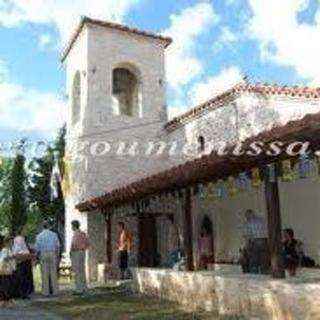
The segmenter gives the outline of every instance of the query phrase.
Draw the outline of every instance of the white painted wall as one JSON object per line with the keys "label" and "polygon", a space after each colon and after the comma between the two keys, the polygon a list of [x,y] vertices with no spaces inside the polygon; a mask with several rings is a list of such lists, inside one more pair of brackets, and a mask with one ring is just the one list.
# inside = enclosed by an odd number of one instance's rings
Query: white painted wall
{"label": "white painted wall", "polygon": [[305,253],[315,259],[318,264],[320,264],[320,176],[317,174],[315,166],[313,169],[313,173],[310,177],[303,179],[297,179],[291,182],[280,182],[280,186],[282,222],[283,228],[293,228],[297,239],[303,241]]}
{"label": "white painted wall", "polygon": [[[113,143],[123,141],[130,144],[136,140],[141,146],[150,141],[178,142],[180,149],[186,143],[192,144],[194,149],[198,148],[198,135],[204,136],[206,141],[234,143],[277,125],[285,125],[288,121],[301,118],[304,114],[320,112],[320,100],[281,96],[269,96],[253,94],[243,94],[234,101],[187,124],[169,134],[163,128],[167,120],[165,86],[164,45],[158,41],[96,26],[90,26],[83,29],[66,60],[67,93],[69,97],[68,106],[71,115],[71,98],[73,76],[77,70],[81,70],[81,119],[77,125],[72,126],[69,117],[67,130],[68,134],[67,149],[76,141],[91,144],[98,141]],[[179,153],[169,159],[165,156],[159,157],[146,157],[142,155],[133,157],[127,156],[120,158],[116,156],[91,157],[88,148],[83,152],[87,157],[85,161],[75,164],[73,168],[74,192],[66,201],[67,246],[70,242],[70,221],[78,218],[81,222],[84,230],[88,231],[94,243],[89,253],[92,269],[91,276],[95,277],[95,264],[100,261],[106,246],[96,242],[104,239],[103,218],[92,216],[99,213],[81,214],[74,209],[76,203],[99,195],[179,163],[192,159]],[[265,214],[263,188],[252,190],[204,204],[203,201],[194,200],[194,223],[195,251],[197,251],[200,221],[205,213],[212,217],[215,231],[217,258],[221,260],[232,259],[237,256],[241,242],[239,212],[251,208]],[[283,226],[292,226],[296,231],[297,237],[304,241],[307,251],[315,258],[319,254],[318,245],[320,241],[317,228],[319,224],[318,213],[319,204],[317,193],[319,181],[315,175],[314,178],[280,185],[282,202]],[[142,84],[143,108],[143,118],[132,118],[125,116],[113,116],[112,111],[112,69],[126,63],[133,65],[140,73]],[[183,228],[181,206],[176,206],[171,209],[176,213],[181,228]],[[159,243],[165,248],[165,229],[163,235],[159,235]],[[136,231],[136,224],[129,219],[129,227]],[[127,209],[123,209],[121,214],[126,214]]]}
{"label": "white painted wall", "polygon": [[[80,220],[84,230],[87,230],[92,241],[89,257],[91,268],[89,272],[91,278],[96,279],[96,264],[105,253],[105,247],[96,241],[104,241],[104,221],[99,217],[95,217],[90,214],[76,212],[75,205],[80,202],[101,195],[107,191],[127,184],[164,168],[167,158],[163,157],[146,157],[143,153],[138,151],[136,156],[125,156],[119,157],[115,155],[115,149],[101,157],[91,156],[92,145],[98,142],[102,142],[117,146],[121,141],[130,146],[135,141],[143,146],[149,141],[158,141],[162,136],[166,137],[163,127],[167,120],[165,86],[164,43],[155,40],[93,25],[86,25],[82,31],[65,61],[67,73],[67,90],[69,98],[68,106],[71,114],[71,104],[73,76],[77,70],[81,70],[81,119],[77,125],[72,125],[70,117],[67,125],[68,139],[68,151],[74,142],[78,143],[76,154],[78,157],[80,144],[85,144],[82,153],[84,159],[77,163],[73,156],[73,192],[67,200],[66,207],[67,235],[67,245],[70,245],[71,234],[69,225],[71,220],[76,219]],[[112,71],[120,65],[131,65],[138,71],[142,90],[142,117],[131,117],[123,115],[114,115],[112,105]]]}

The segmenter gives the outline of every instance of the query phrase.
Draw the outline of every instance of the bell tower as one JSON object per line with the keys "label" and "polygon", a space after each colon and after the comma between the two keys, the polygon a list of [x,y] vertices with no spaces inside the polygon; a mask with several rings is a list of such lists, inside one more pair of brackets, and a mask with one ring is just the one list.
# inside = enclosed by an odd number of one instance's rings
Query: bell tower
{"label": "bell tower", "polygon": [[[150,141],[155,143],[166,138],[163,128],[167,120],[165,85],[165,49],[171,43],[171,39],[151,33],[134,29],[121,25],[83,17],[62,58],[66,68],[66,77],[67,93],[69,104],[69,115],[67,123],[67,148],[71,149],[74,144],[78,145],[76,155],[77,161],[73,161],[72,170],[72,184],[74,189],[67,202],[67,223],[76,218],[82,221],[84,226],[88,231],[100,223],[91,215],[81,214],[76,211],[75,205],[81,201],[95,197],[163,169],[164,165],[164,159],[160,157],[150,159],[143,153],[143,149]],[[115,153],[120,144],[128,148],[134,144],[138,145],[134,156],[126,154],[120,156]],[[96,248],[97,253],[104,250]],[[97,230],[91,234],[100,234]],[[93,256],[98,254],[90,252]]]}

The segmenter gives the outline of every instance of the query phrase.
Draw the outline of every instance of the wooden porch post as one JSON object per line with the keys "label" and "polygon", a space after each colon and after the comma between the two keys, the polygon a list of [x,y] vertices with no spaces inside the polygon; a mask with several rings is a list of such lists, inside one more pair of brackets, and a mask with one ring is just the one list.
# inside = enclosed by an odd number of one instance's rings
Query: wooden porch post
{"label": "wooden porch post", "polygon": [[110,264],[112,263],[112,223],[112,214],[110,210],[104,212],[106,224],[106,251],[107,263]]}
{"label": "wooden porch post", "polygon": [[108,218],[107,227],[107,255],[108,263],[111,264],[112,262],[112,213],[109,211],[107,214],[107,220]]}
{"label": "wooden porch post", "polygon": [[268,170],[266,170],[265,179],[265,195],[267,212],[268,228],[269,241],[271,261],[271,270],[273,278],[285,278],[284,263],[282,253],[282,231],[281,218],[280,203],[278,183],[277,178],[275,182],[270,182]]}
{"label": "wooden porch post", "polygon": [[184,241],[184,247],[186,263],[186,268],[189,272],[194,270],[193,247],[193,243],[192,212],[192,199],[190,187],[186,189],[184,208]]}

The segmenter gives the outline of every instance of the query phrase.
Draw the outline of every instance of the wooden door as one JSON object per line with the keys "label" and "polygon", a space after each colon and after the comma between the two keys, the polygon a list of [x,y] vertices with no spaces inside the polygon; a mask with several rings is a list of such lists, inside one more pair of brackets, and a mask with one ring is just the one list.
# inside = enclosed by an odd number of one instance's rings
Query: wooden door
{"label": "wooden door", "polygon": [[140,267],[156,267],[158,264],[157,239],[156,217],[151,215],[152,214],[146,215],[140,214],[139,221],[139,251],[138,258]]}

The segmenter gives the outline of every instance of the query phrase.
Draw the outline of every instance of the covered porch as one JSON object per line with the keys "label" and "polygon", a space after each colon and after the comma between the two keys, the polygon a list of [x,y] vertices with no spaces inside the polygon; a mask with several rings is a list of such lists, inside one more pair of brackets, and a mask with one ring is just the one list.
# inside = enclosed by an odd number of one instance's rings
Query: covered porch
{"label": "covered porch", "polygon": [[[265,310],[265,315],[276,315],[275,319],[301,319],[291,316],[296,314],[288,311],[292,303],[301,296],[296,293],[300,292],[306,297],[295,304],[295,308],[301,308],[301,312],[311,312],[302,319],[316,319],[314,311],[319,303],[311,297],[317,297],[320,290],[318,271],[301,269],[296,279],[286,279],[282,254],[282,228],[281,199],[279,189],[280,178],[271,179],[270,171],[266,169],[268,165],[274,164],[277,172],[280,170],[279,163],[284,160],[298,161],[299,154],[289,155],[285,152],[271,156],[265,151],[255,156],[250,156],[245,153],[238,155],[232,153],[234,146],[230,145],[225,155],[218,155],[215,151],[189,162],[156,174],[80,204],[76,207],[82,212],[101,212],[105,218],[107,263],[111,264],[114,250],[112,244],[115,233],[113,225],[120,207],[129,208],[126,215],[136,220],[137,236],[137,268],[133,268],[135,289],[143,293],[152,294],[172,300],[181,302],[192,307],[209,309],[218,305],[222,314],[229,311],[250,315],[255,314],[257,310]],[[195,218],[199,210],[196,198],[199,184],[206,186],[213,181],[231,176],[236,176],[243,172],[252,170],[258,168],[263,179],[260,196],[264,204],[267,219],[271,261],[271,276],[253,275],[243,275],[239,265],[225,265],[222,260],[215,258],[214,270],[193,272],[197,267],[196,249],[197,237]],[[149,204],[156,197],[165,202],[169,195],[173,195],[183,218],[182,227],[184,252],[186,261],[186,271],[175,271],[166,269],[144,268],[138,267],[153,266],[153,261],[144,260],[143,253],[153,252],[157,243],[155,218],[172,213],[164,210],[158,211],[150,209]],[[309,142],[310,157],[318,157],[315,153],[320,146],[320,114],[315,114],[286,124],[243,141],[241,150],[249,150],[252,143],[259,140],[266,146],[275,141],[280,141],[283,145],[282,150],[296,141]],[[140,229],[146,230],[142,239]]]}

